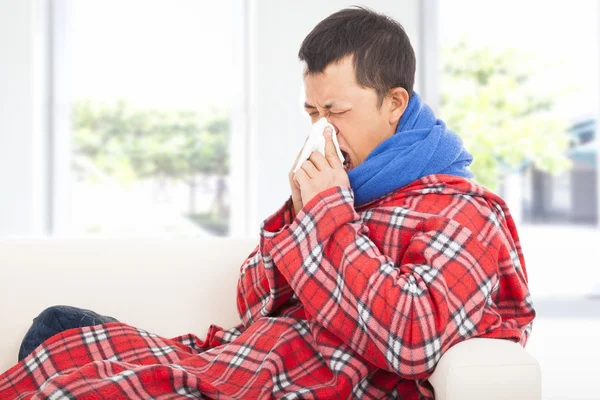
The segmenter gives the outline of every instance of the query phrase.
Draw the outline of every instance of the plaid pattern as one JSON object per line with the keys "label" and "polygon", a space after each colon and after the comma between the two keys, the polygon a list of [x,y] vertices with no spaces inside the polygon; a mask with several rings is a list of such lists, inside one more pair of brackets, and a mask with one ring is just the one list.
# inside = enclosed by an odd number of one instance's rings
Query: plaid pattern
{"label": "plaid pattern", "polygon": [[380,399],[384,398],[433,399],[432,389],[426,380],[443,353],[451,346],[470,337],[504,338],[525,344],[535,315],[527,286],[525,265],[515,226],[502,200],[468,180],[437,174],[420,179],[398,191],[355,210],[351,189],[333,188],[320,193],[295,217],[290,202],[263,223],[260,244],[242,265],[236,302],[243,323],[227,331],[212,325],[204,342],[191,334],[168,340],[118,322],[67,331],[46,341],[34,353],[0,377],[0,398],[98,399],[103,398],[177,399],[182,398],[314,399],[343,398]]}

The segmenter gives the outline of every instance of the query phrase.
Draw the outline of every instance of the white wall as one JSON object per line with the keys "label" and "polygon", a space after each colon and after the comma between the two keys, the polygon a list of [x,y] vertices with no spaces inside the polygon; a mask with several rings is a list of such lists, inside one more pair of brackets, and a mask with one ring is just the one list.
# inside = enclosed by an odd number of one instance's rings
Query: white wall
{"label": "white wall", "polygon": [[[317,23],[332,13],[353,4],[345,0],[319,1],[315,0],[303,1],[261,0],[250,2],[248,36],[250,42],[248,96],[249,136],[251,151],[246,167],[257,184],[251,192],[237,203],[249,201],[246,234],[256,234],[262,220],[279,208],[289,196],[287,175],[308,131],[310,124],[301,107],[303,101],[302,66],[298,60],[297,54],[302,41]],[[394,17],[403,25],[412,42],[419,60],[420,37],[419,32],[419,0],[396,1],[384,0],[361,1],[364,6]],[[242,230],[234,229],[234,234],[241,234]]]}
{"label": "white wall", "polygon": [[46,163],[44,148],[45,144],[45,136],[42,130],[44,116],[42,111],[43,91],[34,89],[43,81],[43,58],[41,50],[43,46],[41,2],[34,0],[0,0],[0,192],[0,236],[19,234],[37,234],[45,231],[47,210],[46,198],[47,180],[44,175]]}

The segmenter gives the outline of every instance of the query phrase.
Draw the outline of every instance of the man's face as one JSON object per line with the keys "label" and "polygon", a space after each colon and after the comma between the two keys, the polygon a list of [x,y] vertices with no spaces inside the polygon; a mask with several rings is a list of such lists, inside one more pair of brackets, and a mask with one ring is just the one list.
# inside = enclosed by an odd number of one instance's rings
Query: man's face
{"label": "man's face", "polygon": [[328,65],[322,73],[306,76],[304,80],[306,100],[305,108],[314,123],[324,116],[336,129],[340,148],[346,159],[345,167],[347,171],[361,164],[374,149],[382,142],[394,134],[396,126],[390,123],[389,107],[387,98],[380,109],[377,93],[373,88],[364,88],[357,84],[351,57],[347,57],[340,62]]}

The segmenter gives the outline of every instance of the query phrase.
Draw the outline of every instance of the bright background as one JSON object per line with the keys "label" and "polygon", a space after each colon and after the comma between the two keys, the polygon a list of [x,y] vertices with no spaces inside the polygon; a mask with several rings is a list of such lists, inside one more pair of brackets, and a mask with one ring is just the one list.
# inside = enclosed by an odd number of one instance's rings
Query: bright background
{"label": "bright background", "polygon": [[[345,1],[209,0],[0,0],[0,236],[157,237],[172,238],[258,234],[259,223],[289,197],[286,175],[311,123],[302,113],[303,89],[297,51],[304,36],[325,16],[351,4]],[[404,25],[417,54],[417,90],[452,129],[459,133],[475,156],[473,168],[478,180],[507,199],[519,226],[538,317],[528,349],[542,362],[545,399],[600,399],[594,386],[600,353],[596,338],[600,337],[600,201],[597,122],[599,111],[600,8],[597,1],[375,0],[361,3],[395,18]]]}

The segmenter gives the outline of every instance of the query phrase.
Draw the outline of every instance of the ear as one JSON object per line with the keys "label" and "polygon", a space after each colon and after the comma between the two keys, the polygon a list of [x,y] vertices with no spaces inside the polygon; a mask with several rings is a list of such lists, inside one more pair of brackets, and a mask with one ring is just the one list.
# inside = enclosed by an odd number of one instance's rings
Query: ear
{"label": "ear", "polygon": [[389,90],[387,98],[389,106],[389,121],[390,125],[396,126],[407,107],[408,106],[409,98],[408,92],[402,87],[396,87]]}

